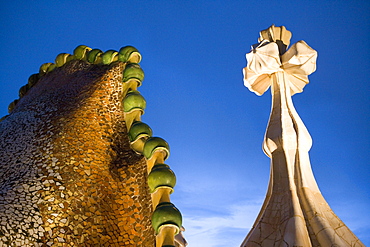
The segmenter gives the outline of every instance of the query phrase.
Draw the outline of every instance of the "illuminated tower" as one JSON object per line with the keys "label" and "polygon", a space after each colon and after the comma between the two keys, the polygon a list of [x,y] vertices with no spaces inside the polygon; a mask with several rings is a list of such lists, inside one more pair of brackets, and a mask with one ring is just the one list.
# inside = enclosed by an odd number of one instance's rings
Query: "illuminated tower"
{"label": "illuminated tower", "polygon": [[248,65],[244,70],[244,80],[245,86],[258,95],[262,95],[271,85],[272,105],[270,117],[263,144],[263,150],[271,160],[270,179],[266,197],[260,212],[251,230],[243,242],[242,247],[255,247],[259,246],[268,247],[302,247],[315,246],[327,247],[364,246],[361,242],[339,218],[333,212],[323,197],[317,185],[312,172],[308,152],[311,148],[312,142],[310,135],[295,109],[291,97],[294,93],[302,92],[303,88],[308,82],[308,75],[315,71],[317,53],[303,41],[299,41],[286,50],[290,43],[291,33],[283,27],[272,26],[260,33],[259,43],[251,47],[253,51],[247,54]]}
{"label": "illuminated tower", "polygon": [[140,120],[146,105],[145,99],[136,89],[141,85],[144,75],[139,65],[142,56],[133,46],[122,47],[119,52],[111,50],[104,52],[84,46],[78,46],[72,55],[63,53],[57,56],[54,63],[43,64],[38,73],[31,76],[27,84],[19,90],[20,99],[11,103],[9,107],[9,115],[1,119],[0,128],[0,246],[161,246],[184,247],[186,243],[181,234],[182,220],[180,212],[169,200],[176,182],[176,177],[165,161],[169,155],[169,147],[166,141],[158,137],[153,137],[151,128]]}

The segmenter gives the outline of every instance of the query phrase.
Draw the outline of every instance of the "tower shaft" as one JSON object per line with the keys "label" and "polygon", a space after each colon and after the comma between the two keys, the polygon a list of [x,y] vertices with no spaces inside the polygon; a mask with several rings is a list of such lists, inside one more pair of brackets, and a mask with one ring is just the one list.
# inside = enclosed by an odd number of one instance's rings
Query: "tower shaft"
{"label": "tower shaft", "polygon": [[[242,244],[241,247],[251,247],[258,246],[269,247],[274,246],[278,247],[313,246],[321,247],[332,246],[365,246],[335,214],[324,199],[318,187],[312,171],[308,153],[312,145],[312,138],[295,109],[291,97],[294,93],[302,91],[304,85],[308,82],[307,75],[315,71],[316,52],[302,41],[296,43],[285,54],[281,54],[281,45],[290,43],[286,39],[291,37],[286,29],[273,26],[261,33],[261,43],[254,46],[253,53],[247,54],[248,64],[244,71],[245,77],[245,83],[248,88],[260,95],[271,85],[272,103],[270,116],[263,144],[263,150],[271,160],[270,179],[265,200],[258,216],[251,230]],[[285,37],[281,40],[272,37]],[[265,32],[270,32],[269,36]],[[277,35],[280,32],[284,34]]]}

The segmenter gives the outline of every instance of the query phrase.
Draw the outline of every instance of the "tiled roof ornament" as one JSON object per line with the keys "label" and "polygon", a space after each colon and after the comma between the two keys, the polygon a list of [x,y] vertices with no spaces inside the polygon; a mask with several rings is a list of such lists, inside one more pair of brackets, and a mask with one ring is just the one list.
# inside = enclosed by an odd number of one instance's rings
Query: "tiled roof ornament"
{"label": "tiled roof ornament", "polygon": [[118,52],[114,50],[109,50],[104,53],[103,52],[102,59],[102,63],[106,65],[108,65],[112,63],[113,62],[118,61]]}
{"label": "tiled roof ornament", "polygon": [[125,62],[127,62],[130,64],[137,63],[135,64],[140,63],[141,59],[142,59],[141,55],[137,49],[135,47],[131,46],[124,46],[126,47],[122,47],[119,51],[119,58],[118,56],[119,61],[127,63]]}
{"label": "tiled roof ornament", "polygon": [[128,134],[129,140],[130,140],[131,148],[135,151],[142,154],[144,146],[147,139],[152,136],[152,129],[146,124],[140,121],[137,121],[132,124]]}
{"label": "tiled roof ornament", "polygon": [[308,82],[308,75],[315,71],[317,53],[303,41],[296,42],[286,51],[292,34],[283,27],[277,27],[273,26],[261,32],[260,42],[252,47],[252,51],[246,55],[248,63],[244,71],[244,84],[254,93],[261,96],[271,85],[272,104],[270,116],[263,144],[263,150],[271,160],[270,179],[266,196],[260,212],[252,228],[242,244],[241,247],[302,246],[308,247],[319,246],[364,247],[361,242],[335,214],[324,199],[317,185],[312,171],[308,153],[312,144],[311,136],[299,116],[294,107],[291,96],[298,92],[302,92],[303,88]]}
{"label": "tiled roof ornament", "polygon": [[86,58],[87,56],[87,61],[90,63],[94,64],[98,64],[102,62],[101,55],[102,57],[103,52],[99,49],[93,49],[88,52]]}
{"label": "tiled roof ornament", "polygon": [[143,96],[136,90],[130,90],[126,95],[123,102],[124,111],[127,112],[138,110],[143,114],[146,107],[146,102]]}
{"label": "tiled roof ornament", "polygon": [[182,218],[181,214],[177,208],[173,204],[169,202],[163,202],[158,204],[153,214],[152,220],[154,228],[157,234],[157,242],[156,246],[167,247],[175,247],[175,242],[174,240],[176,235],[180,233],[180,229],[182,224]]}
{"label": "tiled roof ornament", "polygon": [[73,54],[75,58],[75,59],[82,60],[86,61],[87,59],[87,54],[92,50],[91,48],[86,46],[87,45],[81,45],[77,47],[76,47],[73,52]]}
{"label": "tiled roof ornament", "polygon": [[135,80],[137,83],[137,87],[141,86],[141,84],[144,79],[144,75],[143,71],[139,65],[140,64],[135,63],[131,63],[126,66],[123,77],[123,82],[127,82],[131,80]]}
{"label": "tiled roof ornament", "polygon": [[130,90],[126,95],[123,101],[123,106],[125,117],[126,124],[129,130],[134,121],[140,121],[141,117],[144,113],[144,111],[146,107],[146,102],[143,96],[136,90]]}
{"label": "tiled roof ornament", "polygon": [[170,200],[169,195],[172,194],[174,186],[175,186],[176,182],[176,177],[172,170],[170,169],[168,165],[164,164],[157,164],[156,163],[149,174],[148,179],[148,183],[150,190],[153,195],[152,200],[154,205],[157,205],[162,202],[169,202]]}
{"label": "tiled roof ornament", "polygon": [[143,152],[143,155],[149,160],[152,158],[156,151],[157,152],[163,152],[163,158],[164,160],[167,159],[170,153],[169,150],[170,150],[169,147],[168,143],[163,139],[159,137],[152,137],[146,140]]}

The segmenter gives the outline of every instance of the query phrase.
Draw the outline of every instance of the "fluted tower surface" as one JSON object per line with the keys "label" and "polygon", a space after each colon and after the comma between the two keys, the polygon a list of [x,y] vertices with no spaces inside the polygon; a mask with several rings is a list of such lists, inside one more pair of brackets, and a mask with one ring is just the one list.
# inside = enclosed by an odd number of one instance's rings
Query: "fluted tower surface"
{"label": "fluted tower surface", "polygon": [[269,120],[263,144],[263,150],[271,160],[270,179],[266,196],[260,212],[252,228],[242,244],[241,247],[299,247],[330,247],[334,246],[347,247],[365,247],[362,243],[340,219],[334,213],[323,197],[316,183],[311,167],[308,153],[313,143],[309,133],[295,109],[291,97],[294,93],[302,92],[303,88],[308,82],[308,75],[316,70],[316,64],[317,52],[307,45],[303,40],[294,44],[286,51],[292,34],[283,27],[272,26],[260,33],[259,43],[252,47],[252,52],[246,55],[248,63],[244,71],[244,85],[260,96],[271,86],[272,106]]}

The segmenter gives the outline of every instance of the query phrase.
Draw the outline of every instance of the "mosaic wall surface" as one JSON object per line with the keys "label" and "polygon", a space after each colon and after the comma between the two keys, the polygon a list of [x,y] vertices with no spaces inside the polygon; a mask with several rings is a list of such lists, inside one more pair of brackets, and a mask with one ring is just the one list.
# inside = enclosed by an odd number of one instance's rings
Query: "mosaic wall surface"
{"label": "mosaic wall surface", "polygon": [[40,80],[19,102],[8,117],[0,123],[0,246],[153,246],[155,241],[154,231],[151,225],[152,206],[147,180],[147,167],[143,156],[136,154],[130,147],[122,106],[123,95],[122,76],[125,64],[121,62],[115,62],[110,65],[96,65],[79,60],[75,60],[43,76]]}

